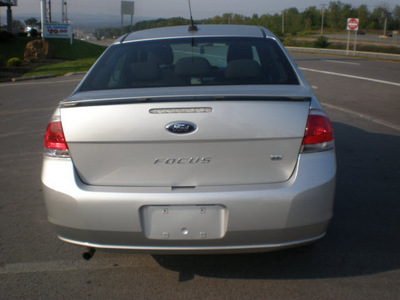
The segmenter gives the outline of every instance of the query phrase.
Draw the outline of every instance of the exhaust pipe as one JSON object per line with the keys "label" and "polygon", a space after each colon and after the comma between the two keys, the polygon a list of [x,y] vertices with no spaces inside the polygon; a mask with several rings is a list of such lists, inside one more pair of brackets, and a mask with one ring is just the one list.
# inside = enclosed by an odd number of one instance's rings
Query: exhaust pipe
{"label": "exhaust pipe", "polygon": [[82,255],[83,259],[88,261],[89,260],[93,257],[96,251],[96,249],[94,248],[87,248],[85,252]]}

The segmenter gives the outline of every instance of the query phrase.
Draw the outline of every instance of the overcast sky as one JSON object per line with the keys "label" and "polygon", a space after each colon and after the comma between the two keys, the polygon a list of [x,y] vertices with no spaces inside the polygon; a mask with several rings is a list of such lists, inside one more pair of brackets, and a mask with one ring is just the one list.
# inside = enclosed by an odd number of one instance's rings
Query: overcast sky
{"label": "overcast sky", "polygon": [[[256,13],[260,15],[265,13],[270,14],[279,13],[286,8],[297,7],[300,11],[310,6],[315,6],[320,9],[323,4],[327,6],[331,0],[282,0],[278,1],[258,0],[191,0],[191,4],[194,18],[199,19],[211,17],[228,12],[251,16],[252,14]],[[135,16],[140,18],[179,17],[188,18],[188,0],[137,0],[135,3]],[[114,15],[116,19],[120,13],[120,0],[67,0],[68,8],[68,17],[73,21],[74,15],[81,14],[86,14],[95,16],[108,15]],[[13,8],[13,14],[16,19],[22,19],[30,15],[35,17],[40,15],[40,0],[18,0],[18,6]],[[362,4],[367,4],[370,10],[382,3],[386,3],[392,8],[399,3],[399,0],[389,0],[385,1],[375,0],[349,0],[341,2],[351,4],[354,8]],[[61,6],[62,0],[52,0],[52,20],[57,21],[61,19]],[[6,9],[2,6],[1,10],[2,22],[5,23],[5,13]]]}

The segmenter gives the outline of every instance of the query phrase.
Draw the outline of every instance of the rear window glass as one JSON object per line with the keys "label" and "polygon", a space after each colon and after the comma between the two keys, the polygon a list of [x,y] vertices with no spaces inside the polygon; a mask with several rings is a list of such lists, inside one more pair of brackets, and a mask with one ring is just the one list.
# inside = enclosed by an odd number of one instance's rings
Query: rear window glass
{"label": "rear window glass", "polygon": [[81,91],[111,89],[155,87],[214,85],[284,84],[288,85],[299,84],[294,71],[283,52],[274,40],[257,38],[184,38],[176,39],[159,40],[148,42],[133,42],[110,47],[87,77],[80,89]]}

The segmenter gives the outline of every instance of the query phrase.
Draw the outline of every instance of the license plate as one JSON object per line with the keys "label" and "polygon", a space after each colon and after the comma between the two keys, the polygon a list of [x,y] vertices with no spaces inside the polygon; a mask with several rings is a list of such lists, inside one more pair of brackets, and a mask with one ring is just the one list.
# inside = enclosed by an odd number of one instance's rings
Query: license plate
{"label": "license plate", "polygon": [[146,206],[142,208],[141,213],[143,227],[145,236],[150,239],[163,240],[191,240],[218,239],[223,237],[226,233],[227,221],[227,211],[223,206],[217,205],[207,205],[203,206]]}

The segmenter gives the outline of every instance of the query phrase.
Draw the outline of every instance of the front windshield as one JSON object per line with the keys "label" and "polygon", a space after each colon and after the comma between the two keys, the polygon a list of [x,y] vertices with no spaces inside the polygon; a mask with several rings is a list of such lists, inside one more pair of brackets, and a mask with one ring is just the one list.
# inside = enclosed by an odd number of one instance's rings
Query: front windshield
{"label": "front windshield", "polygon": [[285,84],[299,84],[298,80],[293,69],[283,52],[274,40],[262,38],[184,38],[180,39],[166,39],[147,42],[133,42],[110,47],[90,73],[82,85],[80,91],[111,89],[182,86],[217,85]]}

